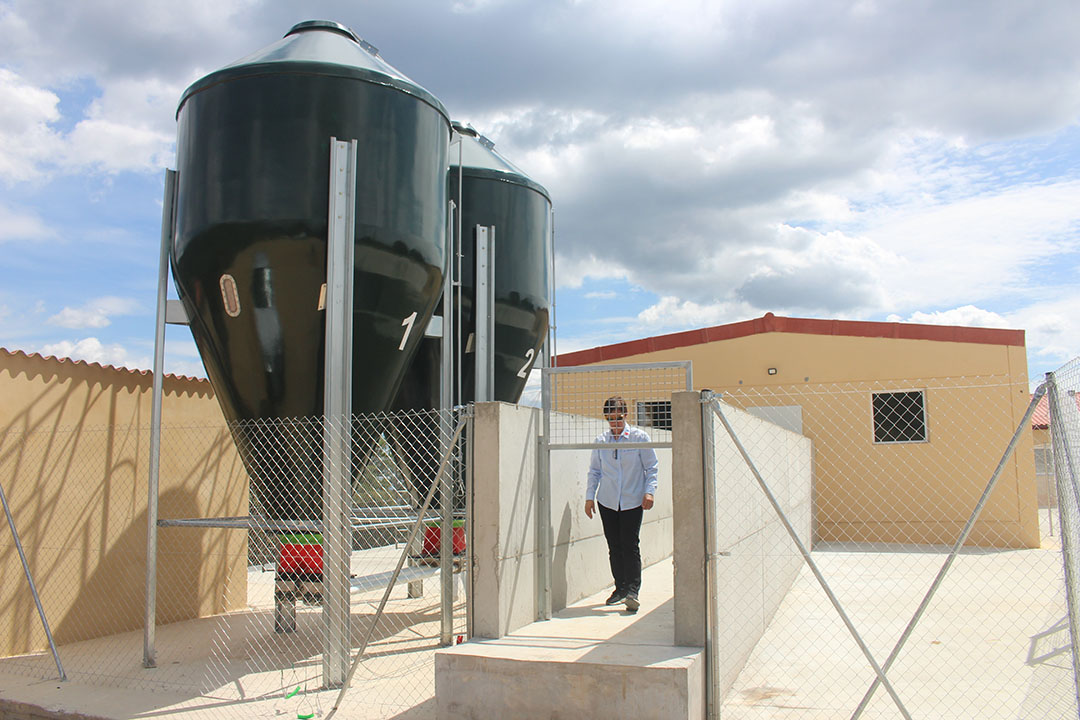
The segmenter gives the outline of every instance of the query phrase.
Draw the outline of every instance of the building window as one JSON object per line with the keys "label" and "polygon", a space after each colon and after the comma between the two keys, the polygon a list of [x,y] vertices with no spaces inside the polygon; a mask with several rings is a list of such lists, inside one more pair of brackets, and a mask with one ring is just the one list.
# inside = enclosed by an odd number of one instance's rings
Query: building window
{"label": "building window", "polygon": [[872,393],[874,443],[927,442],[927,430],[924,391],[906,391],[904,392],[892,392]]}
{"label": "building window", "polygon": [[637,424],[642,427],[649,427],[667,430],[672,430],[671,401],[639,401],[637,405]]}
{"label": "building window", "polygon": [[1054,471],[1054,464],[1052,450],[1051,446],[1045,445],[1034,447],[1035,467],[1037,476],[1046,476],[1053,475]]}

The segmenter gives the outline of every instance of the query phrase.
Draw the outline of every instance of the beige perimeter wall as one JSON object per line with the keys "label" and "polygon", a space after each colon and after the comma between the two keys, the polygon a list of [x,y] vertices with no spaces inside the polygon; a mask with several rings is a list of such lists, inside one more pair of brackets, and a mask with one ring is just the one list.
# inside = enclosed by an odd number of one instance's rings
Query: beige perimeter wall
{"label": "beige perimeter wall", "polygon": [[[62,644],[143,628],[147,520],[147,484],[152,374],[0,350],[0,477],[56,642]],[[247,514],[247,477],[207,381],[165,376],[159,517],[168,518],[235,516]],[[246,601],[247,534],[236,530],[163,528],[159,532],[158,623],[167,623],[242,607]],[[8,525],[0,519],[0,657],[43,650],[47,644]]]}

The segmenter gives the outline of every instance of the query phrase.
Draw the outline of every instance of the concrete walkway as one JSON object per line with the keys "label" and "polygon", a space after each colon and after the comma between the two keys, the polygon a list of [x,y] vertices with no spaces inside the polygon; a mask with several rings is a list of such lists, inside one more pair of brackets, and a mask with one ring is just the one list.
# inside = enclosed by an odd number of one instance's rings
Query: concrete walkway
{"label": "concrete walkway", "polygon": [[[963,554],[890,676],[913,718],[1017,718],[1046,720],[1077,717],[1061,581],[1061,555],[1050,539],[1043,549]],[[168,677],[194,687],[213,679],[203,696],[154,679],[155,672],[141,669],[141,633],[137,632],[61,647],[66,664],[98,668],[93,685],[80,678],[64,684],[50,678],[51,657],[34,658],[36,678],[26,674],[26,659],[0,659],[0,716],[109,718],[291,718],[304,709],[325,717],[335,693],[308,690],[319,671],[316,656],[308,653],[289,669],[243,674],[244,663],[213,652],[226,621],[236,637],[249,630],[253,642],[267,617],[263,610],[248,615],[248,625],[237,625],[238,615],[159,627],[159,646],[175,648],[167,660]],[[848,718],[874,677],[871,669],[810,573],[804,568],[725,699],[721,715],[727,720]],[[482,648],[493,657],[531,656],[571,664],[575,670],[613,668],[630,663],[681,663],[696,649],[673,648],[672,564],[668,560],[646,569],[638,614],[602,604],[608,589],[557,613],[551,621],[529,625],[499,641],[475,641],[439,654]],[[887,656],[946,554],[929,548],[887,553],[878,548],[833,547],[816,549],[813,554],[879,662]],[[385,639],[386,654],[361,679],[366,690],[338,717],[435,719],[435,650],[431,641],[436,597],[430,589],[425,606],[410,606],[409,618],[422,622]],[[865,718],[900,718],[893,701],[880,688]],[[507,688],[528,689],[535,679],[524,675]],[[304,686],[304,692],[286,699],[290,687]],[[379,704],[381,699],[409,697],[409,701]],[[275,693],[254,692],[267,686],[280,689]],[[403,585],[395,602],[406,603]],[[264,578],[252,578],[254,590]],[[564,696],[568,710],[576,705]]]}
{"label": "concrete walkway", "polygon": [[554,614],[551,620],[533,623],[499,639],[477,639],[436,653],[436,677],[439,717],[460,720],[490,720],[493,716],[526,719],[625,718],[666,720],[702,716],[704,668],[703,649],[672,646],[674,630],[673,565],[669,558],[644,570],[639,612],[630,614],[623,605],[605,606],[611,587]]}

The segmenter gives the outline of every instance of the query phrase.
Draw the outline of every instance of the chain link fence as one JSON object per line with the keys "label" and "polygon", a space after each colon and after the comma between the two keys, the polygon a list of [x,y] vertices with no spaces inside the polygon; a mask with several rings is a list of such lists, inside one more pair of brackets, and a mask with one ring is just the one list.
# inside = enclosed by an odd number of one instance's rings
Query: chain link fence
{"label": "chain link fence", "polygon": [[[1033,408],[1029,388],[1002,376],[737,388],[705,403],[706,471],[711,493],[710,614],[711,716],[727,718],[1077,718],[1077,708],[1067,618],[1061,540],[1040,517],[1030,419]],[[1076,424],[1060,435],[1077,437]],[[1065,493],[1059,467],[1058,494]]]}
{"label": "chain link fence", "polygon": [[[452,412],[426,411],[354,417],[350,423],[330,423],[321,418],[248,422],[216,427],[162,427],[157,563],[156,668],[142,667],[147,533],[145,468],[109,468],[110,442],[148,442],[147,428],[8,433],[0,438],[0,473],[13,500],[14,517],[69,680],[77,683],[153,691],[155,709],[210,709],[224,717],[314,716],[392,717],[434,695],[434,649],[465,636],[466,431],[470,408]],[[0,619],[12,643],[0,656],[0,671],[53,679],[58,674],[24,577],[4,577]],[[330,471],[345,477],[347,515],[337,534],[345,539],[344,564],[333,565],[330,533],[324,529],[324,448],[345,436],[351,441],[351,456]],[[336,617],[326,609],[335,590],[347,599]],[[0,539],[0,556],[11,553],[10,533]],[[64,483],[48,482],[62,468]]]}

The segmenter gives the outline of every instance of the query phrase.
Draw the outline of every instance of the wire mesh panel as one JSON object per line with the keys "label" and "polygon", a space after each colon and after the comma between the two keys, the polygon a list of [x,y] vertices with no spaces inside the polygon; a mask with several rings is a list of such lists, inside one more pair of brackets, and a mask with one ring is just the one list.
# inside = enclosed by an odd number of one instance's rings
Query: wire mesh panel
{"label": "wire mesh panel", "polygon": [[603,409],[606,399],[619,396],[627,403],[628,423],[646,429],[654,441],[669,443],[672,424],[671,393],[693,389],[690,362],[674,362],[570,368],[544,368],[543,404],[546,421],[547,442],[550,448],[590,447],[598,435],[607,429]]}
{"label": "wire mesh panel", "polygon": [[[1060,538],[1040,527],[1031,436],[1025,416],[1030,400],[1028,387],[999,376],[734,389],[716,403],[705,433],[713,487],[712,528],[718,546],[711,548],[714,680],[720,692],[716,708],[723,718],[1019,718],[1078,717],[1070,658],[1060,650],[1069,645]],[[993,478],[994,483],[973,526],[966,526]],[[949,555],[966,530],[969,534],[952,561]],[[1022,428],[1007,460],[1002,463],[1018,426]]]}
{"label": "wire mesh panel", "polygon": [[[434,695],[434,654],[448,628],[452,638],[466,633],[463,564],[465,529],[465,427],[469,411],[451,412],[429,411],[354,417],[349,423],[330,423],[321,418],[251,422],[219,427],[166,427],[162,428],[158,546],[156,668],[142,668],[143,581],[146,557],[146,468],[108,468],[110,431],[10,435],[0,438],[0,470],[17,478],[16,514],[68,676],[73,682],[154,691],[154,708],[213,708],[217,716],[327,716],[336,704],[346,717],[392,717]],[[334,432],[348,434],[352,449],[346,484],[350,509],[340,530],[347,539],[347,567],[338,573],[324,564],[323,449]],[[2,654],[0,670],[53,678],[56,672],[35,616],[27,613],[28,594],[15,577],[4,576],[0,621],[22,629],[21,645]],[[347,591],[347,683],[328,683],[325,665],[328,646],[325,594],[336,584]],[[87,467],[45,499],[29,489],[34,477],[80,462]],[[446,618],[440,592],[444,572],[452,577],[453,600]],[[49,522],[49,507],[64,517],[64,533]],[[147,430],[131,430],[132,442],[146,442]],[[444,525],[450,552],[440,565]]]}

